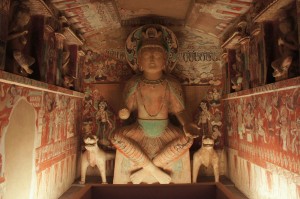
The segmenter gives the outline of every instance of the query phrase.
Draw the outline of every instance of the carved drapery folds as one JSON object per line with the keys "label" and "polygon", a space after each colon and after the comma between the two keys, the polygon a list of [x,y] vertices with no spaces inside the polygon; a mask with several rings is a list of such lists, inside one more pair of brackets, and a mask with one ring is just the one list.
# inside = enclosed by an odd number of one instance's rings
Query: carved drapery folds
{"label": "carved drapery folds", "polygon": [[[249,87],[250,77],[248,56],[249,54],[249,44],[250,38],[247,27],[247,21],[240,21],[236,26],[235,30],[231,36],[223,43],[222,47],[224,52],[222,57],[225,64],[227,68],[225,76],[227,77],[226,83],[227,87],[226,89],[228,93],[232,91],[239,91],[243,89],[248,89]],[[231,85],[231,88],[228,86]]]}

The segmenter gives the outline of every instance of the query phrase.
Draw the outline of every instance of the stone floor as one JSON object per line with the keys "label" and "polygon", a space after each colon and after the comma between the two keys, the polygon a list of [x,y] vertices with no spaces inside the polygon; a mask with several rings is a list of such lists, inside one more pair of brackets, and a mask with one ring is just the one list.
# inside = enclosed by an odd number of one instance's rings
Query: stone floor
{"label": "stone floor", "polygon": [[[236,199],[248,199],[244,194],[240,192],[230,180],[225,176],[220,176],[220,182],[226,186],[236,197]],[[77,192],[81,190],[84,186],[79,184],[79,179],[77,179],[71,186],[59,199],[73,199]],[[100,179],[100,177],[98,176],[87,176],[86,182],[88,183],[86,184],[92,184],[99,183]],[[214,177],[212,176],[206,177],[206,176],[198,179],[199,184],[200,183],[205,182],[214,182]],[[108,178],[107,180],[109,184],[112,184],[112,178]]]}

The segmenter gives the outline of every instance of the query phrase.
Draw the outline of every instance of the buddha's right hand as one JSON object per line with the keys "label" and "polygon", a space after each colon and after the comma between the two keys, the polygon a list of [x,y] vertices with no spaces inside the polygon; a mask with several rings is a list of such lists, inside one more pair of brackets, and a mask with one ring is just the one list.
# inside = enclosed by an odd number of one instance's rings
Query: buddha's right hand
{"label": "buddha's right hand", "polygon": [[118,116],[119,114],[120,119],[124,120],[128,119],[130,115],[130,111],[126,108],[122,108],[124,109],[119,110]]}

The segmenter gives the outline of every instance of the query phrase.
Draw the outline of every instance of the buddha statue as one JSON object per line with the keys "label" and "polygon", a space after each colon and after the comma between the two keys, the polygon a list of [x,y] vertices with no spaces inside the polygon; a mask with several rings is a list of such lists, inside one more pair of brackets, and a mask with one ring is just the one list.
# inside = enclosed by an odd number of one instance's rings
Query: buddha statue
{"label": "buddha statue", "polygon": [[[124,91],[124,101],[125,106],[119,112],[119,117],[125,121],[135,110],[137,113],[137,121],[131,125],[125,126],[117,130],[112,137],[111,141],[117,150],[117,155],[115,165],[114,184],[133,183],[133,184],[148,183],[158,183],[162,184],[191,182],[189,150],[193,142],[193,138],[199,133],[199,129],[192,121],[186,112],[185,107],[183,93],[180,83],[166,72],[170,70],[167,64],[168,62],[168,47],[163,37],[163,30],[166,31],[165,27],[156,25],[140,27],[140,39],[137,39],[137,45],[126,45],[132,47],[137,58],[136,67],[139,71],[139,74],[133,77],[126,83]],[[184,130],[182,130],[169,122],[169,114],[175,115]],[[131,34],[134,38],[137,34]],[[136,46],[135,50],[132,46]],[[175,38],[174,35],[170,38]],[[129,42],[132,42],[132,38]]]}

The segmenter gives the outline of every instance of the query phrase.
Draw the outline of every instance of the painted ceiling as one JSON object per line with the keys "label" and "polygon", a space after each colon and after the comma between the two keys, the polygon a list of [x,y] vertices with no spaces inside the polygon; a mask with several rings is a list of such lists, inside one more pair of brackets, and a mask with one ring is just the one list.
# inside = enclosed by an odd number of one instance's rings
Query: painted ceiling
{"label": "painted ceiling", "polygon": [[[128,65],[124,52],[124,45],[129,34],[137,28],[145,24],[161,24],[171,29],[176,36],[179,42],[179,52],[177,64],[172,73],[180,79],[183,84],[192,85],[208,85],[219,86],[221,82],[222,70],[220,56],[222,50],[219,42],[226,30],[236,22],[238,18],[248,11],[253,4],[253,0],[44,0],[30,0],[33,14],[56,15],[64,16],[69,26],[82,40],[84,44],[82,48],[88,55],[87,68],[83,68],[86,74],[85,82],[96,83],[105,81],[110,82],[120,82],[133,72]],[[116,66],[121,74],[110,74],[108,68],[115,72]],[[40,4],[47,4],[49,9],[40,9]],[[102,73],[101,77],[97,74]]]}
{"label": "painted ceiling", "polygon": [[123,35],[124,28],[137,26],[147,23],[159,23],[163,25],[172,25],[186,27],[201,33],[207,34],[217,38],[221,36],[225,29],[233,23],[235,19],[249,10],[253,0],[165,0],[105,0],[50,0],[49,2],[66,17],[72,28],[82,35],[87,43],[91,43],[95,46],[103,47],[101,43],[105,42],[101,35],[114,33],[114,37],[118,40],[118,36]]}

